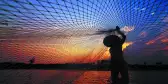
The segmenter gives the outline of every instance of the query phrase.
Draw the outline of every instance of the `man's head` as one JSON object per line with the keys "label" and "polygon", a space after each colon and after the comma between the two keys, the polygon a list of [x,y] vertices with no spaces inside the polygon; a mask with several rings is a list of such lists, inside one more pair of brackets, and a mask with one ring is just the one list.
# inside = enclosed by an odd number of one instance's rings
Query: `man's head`
{"label": "man's head", "polygon": [[106,36],[103,41],[104,45],[108,47],[112,47],[120,45],[120,38],[118,36],[114,35],[108,35],[110,36]]}

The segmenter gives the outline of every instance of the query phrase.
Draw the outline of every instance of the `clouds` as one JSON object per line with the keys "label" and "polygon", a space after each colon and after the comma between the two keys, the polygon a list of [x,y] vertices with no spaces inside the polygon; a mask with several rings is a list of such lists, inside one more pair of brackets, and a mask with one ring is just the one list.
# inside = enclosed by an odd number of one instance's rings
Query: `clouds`
{"label": "clouds", "polygon": [[165,18],[164,16],[163,22],[168,22],[168,16],[166,16]]}
{"label": "clouds", "polygon": [[121,28],[121,31],[123,31],[127,34],[135,29],[135,27],[133,26],[123,26],[125,27]]}

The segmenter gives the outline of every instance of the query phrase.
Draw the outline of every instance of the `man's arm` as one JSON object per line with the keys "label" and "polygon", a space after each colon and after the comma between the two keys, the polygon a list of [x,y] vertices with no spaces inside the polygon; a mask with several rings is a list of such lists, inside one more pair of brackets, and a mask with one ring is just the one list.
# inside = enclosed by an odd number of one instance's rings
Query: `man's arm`
{"label": "man's arm", "polygon": [[126,39],[126,35],[122,32],[121,32],[119,27],[117,25],[116,27],[116,31],[122,36],[121,43],[123,44],[124,43]]}

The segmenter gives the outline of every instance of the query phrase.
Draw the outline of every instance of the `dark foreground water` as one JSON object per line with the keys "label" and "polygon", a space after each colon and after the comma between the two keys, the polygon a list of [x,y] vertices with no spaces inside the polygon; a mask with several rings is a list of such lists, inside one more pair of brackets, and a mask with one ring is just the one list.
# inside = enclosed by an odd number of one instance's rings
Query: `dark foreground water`
{"label": "dark foreground water", "polygon": [[[57,70],[0,70],[0,84],[108,84],[108,80],[110,77],[110,71],[75,71]],[[168,70],[166,71],[129,71],[130,80],[130,84],[168,84]]]}

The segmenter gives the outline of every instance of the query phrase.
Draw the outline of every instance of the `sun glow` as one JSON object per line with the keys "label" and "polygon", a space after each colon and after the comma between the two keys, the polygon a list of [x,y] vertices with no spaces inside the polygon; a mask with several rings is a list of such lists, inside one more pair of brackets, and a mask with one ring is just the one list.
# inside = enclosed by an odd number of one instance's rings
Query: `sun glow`
{"label": "sun glow", "polygon": [[122,46],[122,50],[124,50],[129,46],[133,44],[133,42],[125,42]]}

